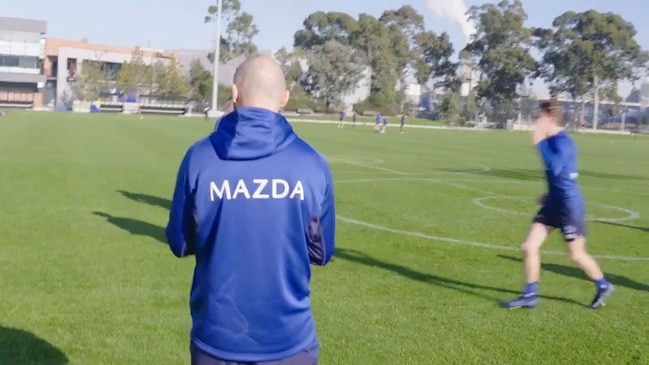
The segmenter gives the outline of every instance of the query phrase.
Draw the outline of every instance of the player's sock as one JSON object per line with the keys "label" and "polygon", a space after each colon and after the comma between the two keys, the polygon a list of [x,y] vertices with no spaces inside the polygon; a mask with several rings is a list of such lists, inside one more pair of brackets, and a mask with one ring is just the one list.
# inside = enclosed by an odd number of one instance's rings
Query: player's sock
{"label": "player's sock", "polygon": [[523,297],[529,297],[536,296],[538,293],[538,289],[539,285],[538,280],[537,282],[533,282],[529,283],[526,284],[523,293]]}
{"label": "player's sock", "polygon": [[596,280],[594,282],[595,284],[598,292],[600,292],[606,290],[610,285],[610,283],[606,281],[605,277],[600,278],[602,279]]}

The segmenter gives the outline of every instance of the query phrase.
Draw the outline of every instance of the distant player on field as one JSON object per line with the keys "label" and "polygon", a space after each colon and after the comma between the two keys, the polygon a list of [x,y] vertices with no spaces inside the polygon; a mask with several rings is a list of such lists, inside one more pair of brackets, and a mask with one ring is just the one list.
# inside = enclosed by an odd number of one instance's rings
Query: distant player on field
{"label": "distant player on field", "polygon": [[388,121],[386,117],[382,117],[381,133],[385,133],[387,127]]}
{"label": "distant player on field", "polygon": [[400,123],[400,133],[403,134],[404,132],[404,127],[406,118],[406,114],[404,113],[401,118]]}
{"label": "distant player on field", "polygon": [[339,114],[339,123],[338,128],[342,129],[344,127],[344,123],[345,113],[346,112],[342,111]]}
{"label": "distant player on field", "polygon": [[375,121],[374,132],[379,132],[380,130],[380,125],[383,117],[382,117],[381,113],[377,113],[376,116]]}
{"label": "distant player on field", "polygon": [[357,115],[356,111],[354,111],[352,116],[353,128],[357,127],[356,126],[357,119]]}
{"label": "distant player on field", "polygon": [[211,106],[210,105],[206,103],[203,107],[204,120],[207,121],[209,120],[209,112],[211,108]]}
{"label": "distant player on field", "polygon": [[596,309],[602,307],[607,299],[614,291],[614,286],[606,280],[597,262],[586,251],[586,236],[584,200],[577,184],[578,172],[576,147],[572,139],[562,128],[563,111],[560,105],[553,101],[540,103],[540,114],[534,125],[533,142],[543,161],[548,185],[548,192],[539,199],[542,207],[534,219],[525,242],[521,247],[524,257],[524,268],[526,284],[523,293],[519,298],[503,304],[506,308],[535,307],[539,302],[538,289],[541,265],[540,258],[540,249],[550,233],[556,229],[560,230],[567,245],[567,250],[573,263],[580,267],[595,284],[597,293],[591,303],[591,308]]}

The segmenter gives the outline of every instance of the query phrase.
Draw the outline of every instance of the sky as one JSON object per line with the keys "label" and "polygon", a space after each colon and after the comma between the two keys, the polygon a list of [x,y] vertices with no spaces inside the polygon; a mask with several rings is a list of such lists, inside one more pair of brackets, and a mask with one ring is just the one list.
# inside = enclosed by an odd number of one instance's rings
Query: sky
{"label": "sky", "polygon": [[[48,20],[48,36],[76,40],[86,39],[90,42],[111,45],[148,47],[167,50],[176,49],[210,49],[214,43],[214,25],[205,25],[203,20],[208,6],[216,3],[216,0],[31,0],[0,0],[0,12],[2,16]],[[406,4],[412,5],[425,16],[426,27],[438,32],[447,31],[458,50],[466,43],[461,26],[440,16],[427,8],[427,1],[447,6],[452,0],[241,0],[243,9],[252,14],[260,31],[255,41],[261,50],[273,50],[292,46],[294,33],[302,27],[303,20],[313,11],[341,11],[356,16],[360,13],[367,13],[378,16],[386,9],[395,9]],[[523,0],[524,5],[529,17],[528,26],[549,26],[555,17],[569,10],[581,11],[593,8],[599,11],[614,11],[634,24],[638,32],[637,40],[643,48],[649,49],[649,23],[646,18],[649,13],[649,1],[643,0]],[[478,5],[489,1],[465,0],[467,6]],[[623,85],[622,95],[630,89],[631,85]]]}

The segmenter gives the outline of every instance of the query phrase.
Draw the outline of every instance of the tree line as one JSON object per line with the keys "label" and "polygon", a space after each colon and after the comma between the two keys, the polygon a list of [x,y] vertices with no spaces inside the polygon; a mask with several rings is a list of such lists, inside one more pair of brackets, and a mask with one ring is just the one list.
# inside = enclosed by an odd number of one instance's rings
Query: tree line
{"label": "tree line", "polygon": [[[356,90],[361,79],[369,80],[369,96],[355,105],[356,111],[371,110],[394,115],[411,109],[402,87],[412,79],[427,92],[444,95],[437,103],[437,112],[449,121],[474,119],[478,110],[500,120],[509,119],[526,107],[533,80],[544,80],[552,96],[568,97],[582,105],[580,119],[584,117],[584,105],[597,96],[616,102],[622,101],[617,89],[619,82],[636,80],[642,73],[649,58],[636,40],[637,32],[633,24],[614,13],[591,10],[580,12],[567,12],[558,16],[546,27],[530,27],[525,24],[528,18],[521,0],[504,0],[470,8],[466,16],[475,25],[476,31],[464,48],[456,48],[446,32],[437,33],[426,28],[423,15],[410,5],[386,10],[378,17],[361,13],[357,18],[342,12],[315,12],[307,16],[302,27],[294,35],[292,50],[282,48],[274,55],[284,70],[293,96],[288,109],[306,108],[331,111],[342,106],[344,98]],[[150,66],[149,74],[165,76],[159,81],[153,76],[143,82],[140,76],[121,76],[123,85],[156,85],[159,93],[207,99],[211,91],[211,75],[195,60],[181,83],[182,75],[176,76],[170,65],[164,73],[161,66]],[[258,52],[253,40],[259,31],[251,15],[241,10],[241,0],[223,0],[224,35],[220,38],[221,52],[220,62],[225,62],[239,55]],[[459,94],[461,85],[468,82],[475,84],[468,96]],[[216,6],[209,6],[205,23],[215,21]],[[143,67],[134,57],[125,70],[139,70]]]}
{"label": "tree line", "polygon": [[[580,13],[571,11],[560,15],[547,27],[535,28],[526,26],[527,14],[520,0],[504,0],[470,8],[467,15],[477,31],[465,47],[457,51],[446,32],[436,33],[425,28],[424,17],[409,5],[386,11],[378,18],[363,13],[356,18],[341,12],[316,12],[308,16],[294,37],[294,51],[281,50],[279,54],[291,85],[302,88],[307,94],[327,107],[341,103],[341,98],[355,89],[363,69],[370,73],[370,96],[358,106],[393,113],[404,109],[404,96],[399,86],[404,85],[409,77],[432,92],[446,92],[438,105],[441,112],[470,118],[476,105],[503,119],[510,119],[520,106],[516,100],[529,97],[531,83],[537,78],[546,83],[552,96],[566,96],[584,105],[596,91],[604,98],[617,102],[621,100],[617,88],[619,82],[635,80],[643,72],[648,58],[635,39],[637,32],[634,25],[616,14],[590,10]],[[463,104],[458,94],[461,83],[469,81],[461,70],[476,70],[469,75],[477,85]],[[308,60],[308,70],[301,74],[294,70],[302,58]],[[460,56],[453,60],[456,50]]]}
{"label": "tree line", "polygon": [[[204,67],[202,62],[198,59],[193,60],[188,69],[184,69],[174,57],[156,57],[149,63],[145,63],[140,49],[136,47],[130,60],[121,64],[117,72],[107,69],[106,64],[101,61],[84,60],[79,73],[71,85],[71,91],[76,99],[92,101],[110,93],[115,85],[125,99],[133,98],[137,100],[142,96],[163,101],[203,103],[211,99],[213,84],[212,74]],[[219,103],[224,103],[229,97],[230,87],[225,85],[219,85]]]}

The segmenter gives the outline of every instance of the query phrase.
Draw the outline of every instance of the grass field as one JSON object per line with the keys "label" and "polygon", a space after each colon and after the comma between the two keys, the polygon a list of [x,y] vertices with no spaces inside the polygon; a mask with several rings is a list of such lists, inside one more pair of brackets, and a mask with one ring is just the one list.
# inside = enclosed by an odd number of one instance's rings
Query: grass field
{"label": "grass field", "polygon": [[[442,122],[419,118],[407,117],[406,123],[410,125],[442,126],[444,125]],[[331,121],[338,121],[338,115],[332,115],[304,115],[296,118],[302,120],[308,120]],[[375,117],[368,117],[359,115],[357,119],[357,124],[360,125],[366,124],[369,125],[373,125],[375,122]],[[393,126],[398,126],[400,123],[400,116],[394,116],[392,117],[388,117],[388,123]],[[352,123],[352,117],[349,113],[345,118],[345,122]]]}
{"label": "grass field", "polygon": [[[588,203],[591,253],[603,256],[600,263],[619,289],[606,308],[596,312],[586,308],[595,289],[561,254],[563,247],[556,236],[545,248],[541,306],[534,310],[509,311],[498,308],[498,302],[515,297],[521,287],[520,262],[516,249],[535,210],[533,200],[543,189],[539,164],[526,134],[499,132],[471,132],[411,129],[401,136],[394,127],[383,135],[371,133],[370,127],[336,129],[335,125],[295,124],[295,130],[329,157],[337,184],[338,250],[330,266],[313,269],[313,304],[322,346],[321,364],[649,364],[649,139],[589,135],[575,137],[581,150],[581,180]],[[55,114],[53,113],[12,113],[0,119],[0,365],[47,364],[188,364],[189,292],[193,261],[175,259],[163,242],[169,202],[178,163],[189,144],[209,132],[213,124],[190,118]]]}

